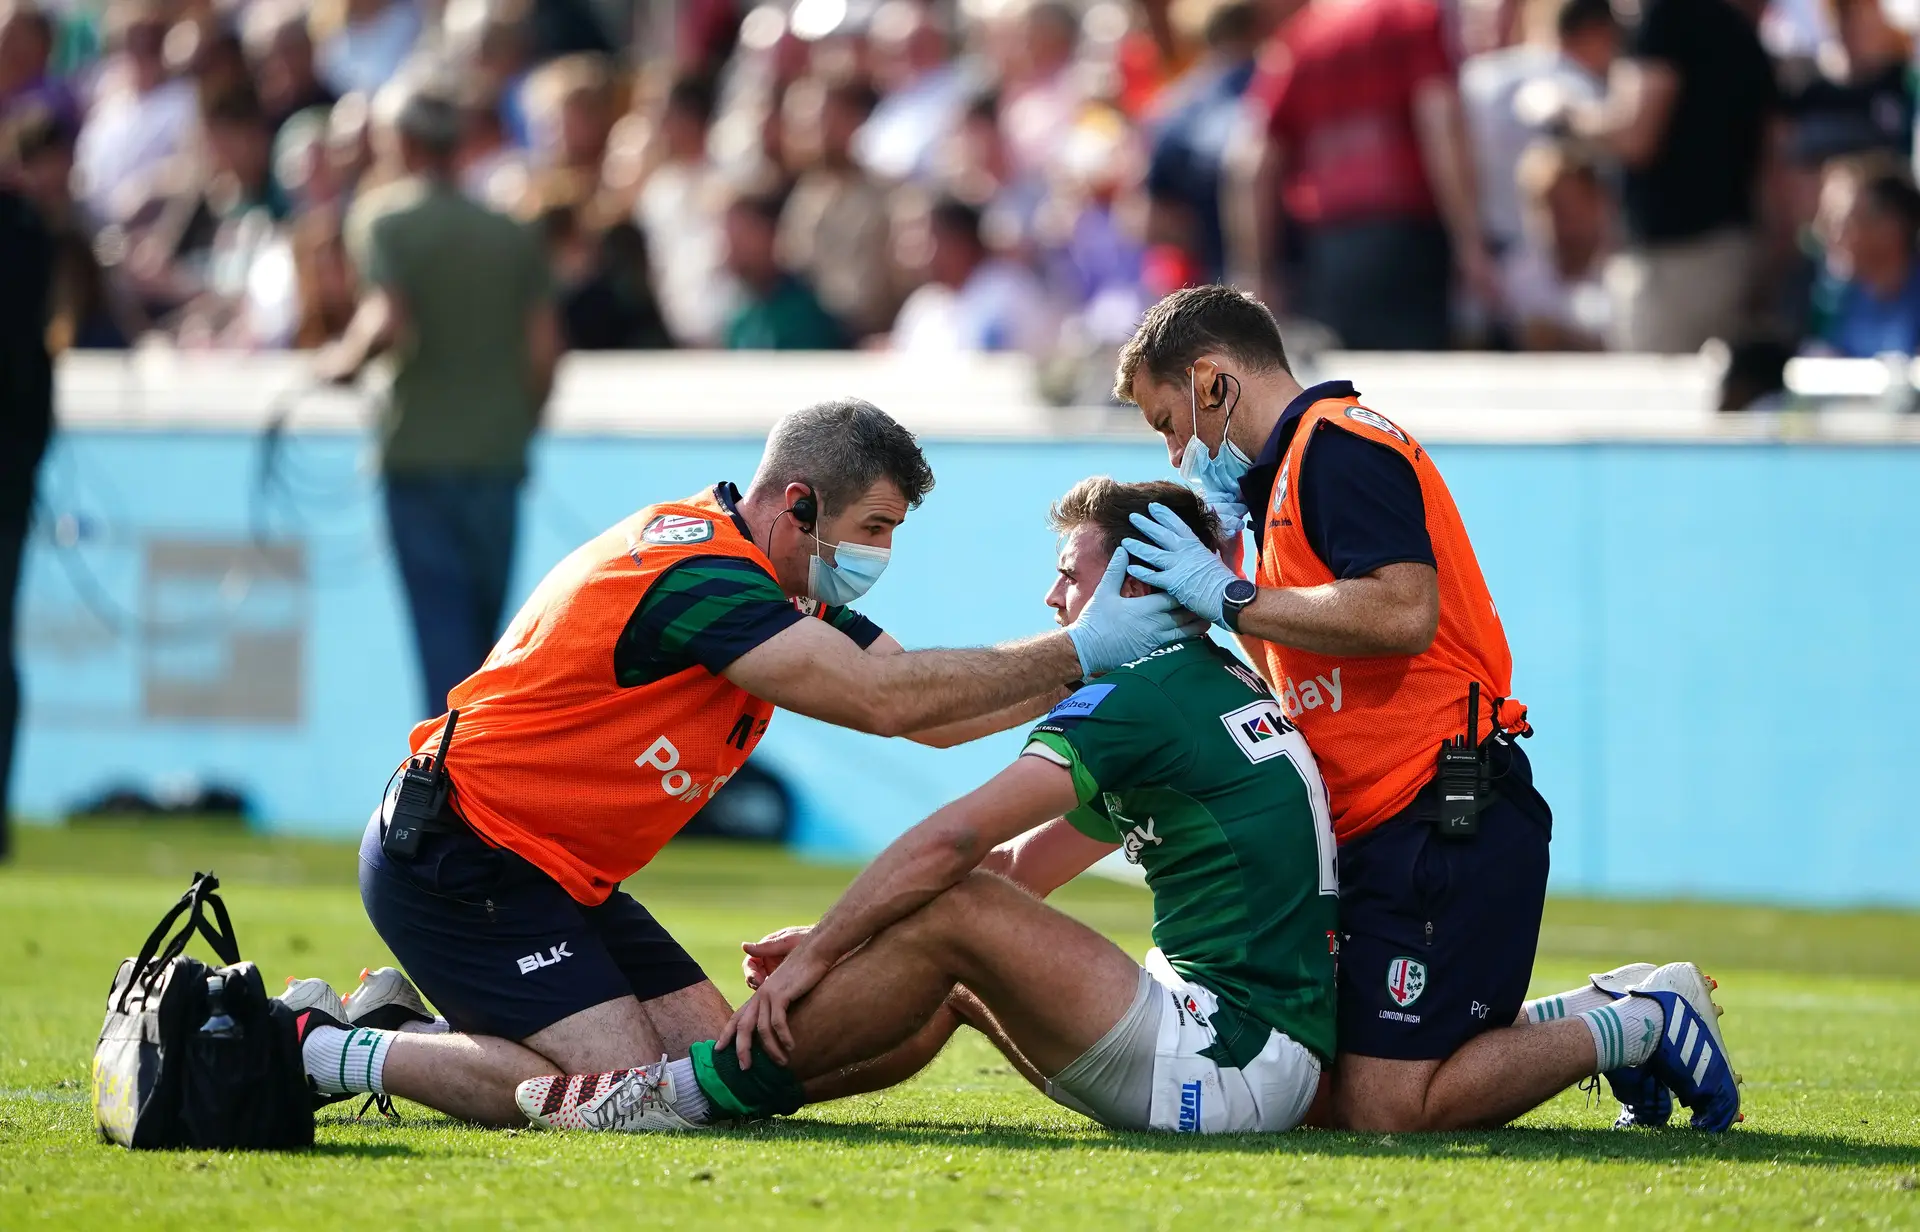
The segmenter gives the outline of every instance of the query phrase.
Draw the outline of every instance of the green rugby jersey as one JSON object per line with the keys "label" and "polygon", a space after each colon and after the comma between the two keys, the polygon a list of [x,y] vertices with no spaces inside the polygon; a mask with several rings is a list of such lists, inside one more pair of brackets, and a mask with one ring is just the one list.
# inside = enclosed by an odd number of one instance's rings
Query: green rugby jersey
{"label": "green rugby jersey", "polygon": [[1215,992],[1222,1004],[1212,1020],[1224,1064],[1242,1066],[1262,1049],[1271,1026],[1327,1060],[1334,1054],[1337,903],[1334,845],[1324,787],[1305,743],[1258,675],[1203,636],[1173,643],[1097,679],[1055,707],[1033,730],[1025,750],[1069,768],[1080,804],[1067,819],[1089,837],[1121,845],[1127,860],[1142,865],[1154,904],[1153,939],[1176,971]]}

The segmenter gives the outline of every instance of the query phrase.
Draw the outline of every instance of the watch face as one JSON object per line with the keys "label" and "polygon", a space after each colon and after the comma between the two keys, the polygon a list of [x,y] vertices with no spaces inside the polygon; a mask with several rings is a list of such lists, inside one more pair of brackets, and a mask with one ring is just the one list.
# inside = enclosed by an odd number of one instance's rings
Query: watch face
{"label": "watch face", "polygon": [[1239,605],[1244,605],[1252,602],[1257,596],[1257,587],[1250,581],[1243,579],[1238,579],[1228,584],[1223,595],[1227,601]]}

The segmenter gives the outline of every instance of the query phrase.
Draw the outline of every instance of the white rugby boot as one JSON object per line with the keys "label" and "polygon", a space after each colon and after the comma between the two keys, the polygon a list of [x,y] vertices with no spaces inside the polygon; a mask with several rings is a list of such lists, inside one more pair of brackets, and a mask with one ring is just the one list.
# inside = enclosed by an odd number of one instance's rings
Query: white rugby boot
{"label": "white rugby boot", "polygon": [[391,966],[361,971],[361,981],[354,991],[342,1000],[346,1021],[352,1025],[395,1031],[404,1030],[409,1024],[434,1022],[435,1018],[416,988],[400,970]]}
{"label": "white rugby boot", "polygon": [[672,1132],[708,1128],[683,1118],[673,1107],[674,1087],[665,1055],[658,1064],[591,1075],[557,1075],[540,1077],[521,1082],[515,1090],[517,1106],[530,1122],[543,1128],[639,1132]]}
{"label": "white rugby boot", "polygon": [[1745,1118],[1741,1108],[1741,1076],[1734,1068],[1718,1021],[1723,1011],[1710,997],[1719,985],[1692,963],[1680,962],[1665,965],[1631,988],[1630,995],[1654,999],[1663,1009],[1665,1024],[1647,1069],[1692,1113],[1692,1128],[1721,1133]]}

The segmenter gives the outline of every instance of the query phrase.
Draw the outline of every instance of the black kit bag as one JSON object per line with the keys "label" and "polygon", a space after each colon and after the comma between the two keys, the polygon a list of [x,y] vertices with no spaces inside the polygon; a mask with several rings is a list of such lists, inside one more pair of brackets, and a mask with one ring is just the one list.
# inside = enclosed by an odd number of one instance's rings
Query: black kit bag
{"label": "black kit bag", "polygon": [[[113,981],[92,1068],[92,1093],[101,1138],[129,1148],[294,1149],[311,1146],[314,1132],[313,1104],[303,1067],[293,1011],[269,997],[255,965],[243,961],[214,875],[196,873],[194,883],[149,935],[138,956],[123,961]],[[214,1033],[205,1032],[211,1009],[207,977],[224,978],[223,1008],[233,1025]],[[182,952],[197,932],[224,965],[216,969]]]}

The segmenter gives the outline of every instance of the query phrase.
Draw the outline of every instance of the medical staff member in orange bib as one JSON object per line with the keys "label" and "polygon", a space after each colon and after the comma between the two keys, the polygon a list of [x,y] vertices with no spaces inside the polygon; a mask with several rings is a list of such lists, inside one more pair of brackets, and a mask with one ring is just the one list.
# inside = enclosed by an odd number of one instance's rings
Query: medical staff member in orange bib
{"label": "medical staff member in orange bib", "polygon": [[1259,554],[1246,579],[1162,510],[1133,518],[1139,536],[1125,541],[1133,575],[1163,589],[1188,609],[1238,634],[1314,751],[1329,789],[1339,860],[1341,907],[1337,1065],[1326,1120],[1348,1128],[1398,1132],[1501,1125],[1591,1074],[1606,1073],[1630,1124],[1665,1124],[1677,1096],[1698,1129],[1723,1130],[1738,1116],[1739,1095],[1703,977],[1691,963],[1629,964],[1562,995],[1525,1003],[1547,887],[1551,814],[1513,737],[1530,734],[1525,707],[1510,697],[1512,662],[1504,630],[1450,491],[1424,448],[1340,381],[1303,389],[1291,373],[1278,327],[1258,300],[1225,286],[1183,289],[1152,308],[1121,353],[1115,389],[1164,438],[1173,464],[1231,526],[1251,515]]}
{"label": "medical staff member in orange bib", "polygon": [[[445,763],[452,794],[408,839],[396,794],[371,819],[360,853],[362,899],[374,928],[445,1020],[435,1023],[401,973],[386,968],[344,1000],[319,977],[297,982],[281,999],[296,1012],[306,1073],[322,1103],[360,1092],[404,1096],[463,1119],[492,1124],[524,1123],[513,1094],[519,1081],[553,1073],[585,1075],[646,1065],[720,1033],[733,1010],[696,961],[623,886],[745,762],[780,707],[845,727],[944,746],[1040,716],[1078,679],[1112,669],[1190,634],[1191,618],[1162,593],[1123,597],[1124,558],[1115,552],[1080,617],[1061,631],[990,649],[908,651],[848,606],[882,575],[897,531],[934,483],[914,436],[874,405],[845,398],[790,412],[772,430],[759,468],[744,494],[727,482],[635,512],[567,555],[533,591],[480,669],[448,695],[459,721],[441,715],[413,730],[411,753],[430,755],[453,726]],[[975,565],[991,564],[996,545],[983,541]]]}

